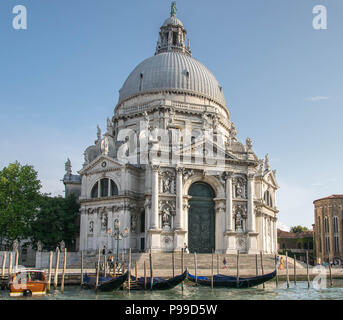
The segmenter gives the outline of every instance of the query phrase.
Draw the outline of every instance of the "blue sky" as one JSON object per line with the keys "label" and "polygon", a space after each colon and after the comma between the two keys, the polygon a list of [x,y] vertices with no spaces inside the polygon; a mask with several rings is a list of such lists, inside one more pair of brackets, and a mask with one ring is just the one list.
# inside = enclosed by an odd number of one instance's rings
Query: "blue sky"
{"label": "blue sky", "polygon": [[[258,0],[178,0],[178,15],[187,29],[194,58],[205,64],[214,74],[223,87],[229,110],[238,130],[238,138],[243,141],[249,136],[253,140],[254,150],[260,158],[269,153],[271,165],[276,170],[280,188],[278,195],[279,220],[289,226],[300,224],[310,226],[313,222],[313,200],[331,194],[343,193],[342,151],[343,51],[343,2],[339,0]],[[84,149],[96,140],[96,125],[106,128],[106,117],[111,116],[118,98],[118,91],[129,74],[138,63],[154,54],[159,28],[170,12],[170,0],[72,0],[0,0],[0,109],[1,113],[0,140],[0,169],[16,159],[24,164],[32,164],[39,173],[44,192],[63,195],[64,162],[70,157],[74,173],[82,167]],[[28,30],[14,30],[12,26],[12,8],[18,4],[26,6],[28,15]],[[315,5],[325,5],[328,13],[328,30],[314,30],[312,26],[313,15],[312,10]]]}

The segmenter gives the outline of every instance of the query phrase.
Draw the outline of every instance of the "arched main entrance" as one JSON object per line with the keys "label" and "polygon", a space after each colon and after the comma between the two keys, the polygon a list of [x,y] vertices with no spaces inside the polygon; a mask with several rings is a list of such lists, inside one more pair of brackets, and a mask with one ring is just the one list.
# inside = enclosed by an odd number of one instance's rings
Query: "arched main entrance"
{"label": "arched main entrance", "polygon": [[207,184],[202,182],[197,182],[192,184],[188,193],[192,197],[189,201],[188,234],[188,245],[190,252],[205,253],[211,253],[215,248],[215,225],[214,202],[213,200],[215,196],[213,189]]}

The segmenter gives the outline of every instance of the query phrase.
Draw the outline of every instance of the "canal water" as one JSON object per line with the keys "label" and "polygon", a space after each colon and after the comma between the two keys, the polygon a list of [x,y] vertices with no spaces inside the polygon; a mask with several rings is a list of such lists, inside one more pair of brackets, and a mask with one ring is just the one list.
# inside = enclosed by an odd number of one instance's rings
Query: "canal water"
{"label": "canal water", "polygon": [[64,294],[57,290],[52,290],[52,292],[43,297],[23,297],[15,298],[9,297],[9,292],[6,290],[0,290],[0,300],[13,300],[17,299],[22,300],[343,300],[343,279],[334,280],[333,287],[322,288],[322,289],[307,288],[307,282],[301,281],[297,282],[296,287],[292,282],[288,289],[285,282],[280,282],[277,289],[274,282],[269,282],[265,284],[265,290],[261,285],[255,288],[241,289],[234,289],[216,288],[212,290],[207,287],[199,287],[185,285],[183,290],[180,285],[171,290],[163,291],[130,291],[118,291],[107,293],[95,293],[94,290],[85,290],[80,288],[80,286],[66,286]]}

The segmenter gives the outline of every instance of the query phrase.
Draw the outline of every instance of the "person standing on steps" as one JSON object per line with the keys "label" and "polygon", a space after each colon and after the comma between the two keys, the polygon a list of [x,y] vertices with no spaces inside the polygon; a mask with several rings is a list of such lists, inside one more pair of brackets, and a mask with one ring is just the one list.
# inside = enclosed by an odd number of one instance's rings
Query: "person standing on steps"
{"label": "person standing on steps", "polygon": [[224,255],[223,262],[224,267],[222,268],[227,269],[227,261],[225,256]]}

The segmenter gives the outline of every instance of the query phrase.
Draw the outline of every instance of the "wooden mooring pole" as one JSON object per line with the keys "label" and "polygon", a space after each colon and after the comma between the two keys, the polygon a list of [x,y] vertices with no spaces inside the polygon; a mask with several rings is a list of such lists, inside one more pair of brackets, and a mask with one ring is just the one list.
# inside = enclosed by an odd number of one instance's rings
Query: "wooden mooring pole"
{"label": "wooden mooring pole", "polygon": [[213,273],[214,263],[214,254],[212,251],[212,257],[211,272],[211,289],[213,289],[213,275],[214,271]]}
{"label": "wooden mooring pole", "polygon": [[9,258],[9,262],[8,275],[9,280],[12,274],[13,260],[13,252],[10,252]]}
{"label": "wooden mooring pole", "polygon": [[175,259],[174,250],[172,253],[172,269],[173,277],[175,277]]}
{"label": "wooden mooring pole", "polygon": [[306,250],[306,266],[307,282],[307,288],[310,289],[310,275],[308,263],[309,263],[308,258],[308,250]]}
{"label": "wooden mooring pole", "polygon": [[153,285],[153,261],[151,249],[150,250],[149,258],[150,260],[150,289],[152,289]]}
{"label": "wooden mooring pole", "polygon": [[256,253],[255,257],[256,271],[256,276],[258,276],[258,256]]}
{"label": "wooden mooring pole", "polygon": [[[264,274],[263,259],[263,253],[261,250],[260,254],[261,264],[261,270],[263,276]],[[265,283],[263,283],[263,290],[265,287]]]}
{"label": "wooden mooring pole", "polygon": [[100,247],[98,250],[97,268],[96,269],[96,281],[95,290],[97,290],[99,282],[100,265]]}
{"label": "wooden mooring pole", "polygon": [[275,253],[275,267],[276,275],[275,279],[276,283],[276,288],[278,288],[278,265],[277,260],[277,256]]}
{"label": "wooden mooring pole", "polygon": [[64,293],[64,283],[66,270],[67,260],[67,248],[65,248],[64,251],[64,261],[62,274],[61,285],[61,292]]}
{"label": "wooden mooring pole", "polygon": [[195,282],[197,285],[197,256],[195,251],[194,255],[194,259],[195,273]]}
{"label": "wooden mooring pole", "polygon": [[239,263],[240,253],[238,249],[237,251],[237,261],[236,266],[237,272],[236,285],[238,289],[239,287]]}
{"label": "wooden mooring pole", "polygon": [[135,262],[135,275],[136,281],[138,278],[138,265],[136,260]]}
{"label": "wooden mooring pole", "polygon": [[129,250],[129,254],[128,269],[128,290],[130,293],[131,283],[131,247]]}
{"label": "wooden mooring pole", "polygon": [[330,286],[332,287],[333,286],[332,275],[331,262],[329,258],[329,272]]}
{"label": "wooden mooring pole", "polygon": [[[185,272],[184,271],[184,249],[181,249],[181,273]],[[183,292],[184,289],[184,281],[182,281],[181,286]]]}
{"label": "wooden mooring pole", "polygon": [[286,276],[287,288],[289,288],[289,277],[288,262],[288,251],[286,251]]}
{"label": "wooden mooring pole", "polygon": [[56,258],[55,265],[54,282],[54,288],[56,291],[58,284],[58,278],[59,264],[59,260],[60,252],[58,246],[56,249]]}
{"label": "wooden mooring pole", "polygon": [[80,279],[80,283],[82,287],[83,284],[83,276],[84,270],[83,272],[84,268],[84,252],[82,249],[81,254],[81,264]]}
{"label": "wooden mooring pole", "polygon": [[4,277],[5,275],[6,260],[7,256],[7,252],[4,252],[3,254],[2,267],[2,271],[1,276]]}
{"label": "wooden mooring pole", "polygon": [[146,262],[144,259],[144,289],[146,289],[147,285],[147,273]]}
{"label": "wooden mooring pole", "polygon": [[106,266],[106,254],[104,254],[103,257],[103,275],[105,278],[107,273]]}
{"label": "wooden mooring pole", "polygon": [[19,255],[19,253],[18,249],[16,249],[15,254],[15,268],[16,272],[18,268]]}
{"label": "wooden mooring pole", "polygon": [[47,292],[50,292],[51,288],[51,282],[52,266],[53,253],[54,252],[50,251],[49,256],[49,264],[48,275]]}
{"label": "wooden mooring pole", "polygon": [[296,285],[296,256],[294,253],[294,285]]}
{"label": "wooden mooring pole", "polygon": [[220,269],[219,258],[219,254],[217,254],[217,272],[218,276],[220,273]]}

